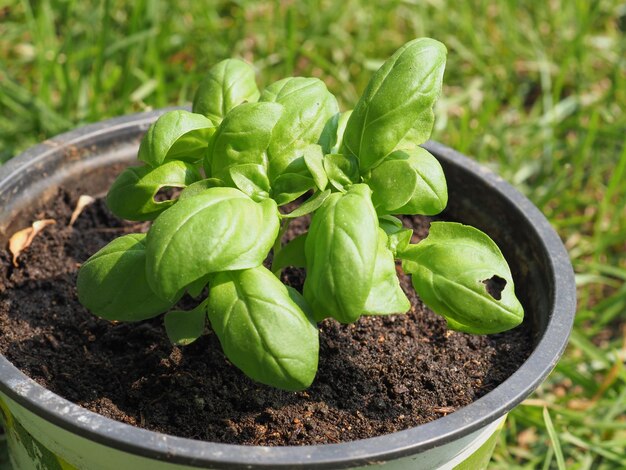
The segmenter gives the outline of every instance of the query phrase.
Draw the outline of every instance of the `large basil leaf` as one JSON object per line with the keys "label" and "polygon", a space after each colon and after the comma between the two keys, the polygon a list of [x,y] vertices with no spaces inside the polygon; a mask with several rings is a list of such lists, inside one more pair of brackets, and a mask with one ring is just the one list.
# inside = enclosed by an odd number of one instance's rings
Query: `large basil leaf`
{"label": "large basil leaf", "polygon": [[[293,165],[295,160],[303,160],[302,145],[317,143],[321,133],[327,121],[339,111],[336,99],[327,89],[323,82],[316,78],[290,77],[278,81],[269,86],[261,93],[260,101],[279,103],[286,109],[276,125],[268,150],[269,160],[269,175],[272,182],[283,173],[295,173]],[[299,168],[307,175],[306,166],[301,164]]]}
{"label": "large basil leaf", "polygon": [[349,118],[343,137],[343,152],[358,156],[362,173],[374,167],[396,148],[411,148],[427,140],[432,130],[434,119],[432,108],[441,91],[442,80],[446,57],[446,47],[434,39],[420,38],[409,42],[393,54],[373,76]]}
{"label": "large basil leaf", "polygon": [[155,219],[158,215],[176,202],[176,200],[169,200],[157,202],[153,199],[160,189],[166,187],[184,188],[201,179],[201,175],[195,167],[181,161],[171,161],[153,169],[148,166],[127,168],[118,176],[110,188],[107,197],[107,205],[114,214],[124,219],[142,221]]}
{"label": "large basil leaf", "polygon": [[424,149],[419,147],[409,150],[394,151],[379,165],[371,171],[366,181],[373,191],[372,199],[378,214],[411,214],[434,215],[439,213],[445,208],[448,199],[445,175],[441,166],[437,159]]}
{"label": "large basil leaf", "polygon": [[335,193],[328,197],[323,205],[314,213],[305,244],[305,250],[307,265],[307,275],[304,286],[304,295],[318,321],[330,316],[345,324],[356,321],[363,312],[372,286],[378,240],[378,224],[376,214],[371,201],[371,191],[367,185],[356,184],[349,187],[346,193]]}
{"label": "large basil leaf", "polygon": [[145,270],[146,261],[145,248],[145,234],[129,234],[117,238],[104,247],[86,261],[80,268],[77,281],[78,298],[80,302],[94,314],[109,320],[124,321],[138,321],[153,317],[168,310],[174,303],[159,298],[150,288],[146,279]]}
{"label": "large basil leaf", "polygon": [[203,159],[211,137],[215,131],[215,125],[206,117],[183,110],[168,111],[158,118],[150,127],[141,142],[138,154],[138,159],[155,168],[169,160],[179,160],[191,163],[197,163]]}
{"label": "large basil leaf", "polygon": [[363,313],[370,315],[381,315],[399,313],[403,313],[410,309],[411,305],[400,286],[396,270],[394,256],[388,245],[388,238],[384,230],[380,228],[378,230],[378,242],[376,256],[376,261],[372,283],[372,287],[368,296]]}
{"label": "large basil leaf", "polygon": [[437,313],[445,317],[451,329],[476,334],[489,334],[504,331],[514,327],[523,321],[523,307],[515,296],[513,279],[507,263],[496,244],[484,233],[475,228],[457,223],[443,222],[432,222],[428,237],[416,245],[412,245],[400,254],[405,271],[411,274],[414,287],[424,302]]}
{"label": "large basil leaf", "polygon": [[206,173],[211,176],[233,184],[230,169],[238,165],[251,164],[260,165],[267,174],[268,163],[267,150],[273,131],[284,110],[281,105],[274,103],[244,103],[231,111],[223,121],[215,134],[205,160],[204,165]]}
{"label": "large basil leaf", "polygon": [[319,347],[318,330],[300,306],[304,306],[301,299],[294,300],[295,291],[290,291],[266,268],[260,266],[239,271],[223,272],[214,276],[209,293],[208,313],[211,324],[222,345],[224,352],[230,361],[253,380],[287,390],[298,390],[306,388],[311,384],[317,371]]}
{"label": "large basil leaf", "polygon": [[232,188],[211,188],[194,196],[180,201],[156,219],[147,235],[146,248],[147,261],[146,270],[149,284],[158,295],[165,299],[176,300],[187,286],[208,274],[220,271],[244,269],[260,265],[269,252],[279,231],[279,216],[276,204],[273,200],[267,199],[260,203],[255,202],[239,190]]}
{"label": "large basil leaf", "polygon": [[251,65],[239,59],[226,59],[213,66],[204,78],[199,87],[194,98],[192,109],[194,113],[202,114],[211,120],[215,125],[219,125],[229,111],[244,102],[254,102],[258,100],[259,92],[255,80],[255,72]]}

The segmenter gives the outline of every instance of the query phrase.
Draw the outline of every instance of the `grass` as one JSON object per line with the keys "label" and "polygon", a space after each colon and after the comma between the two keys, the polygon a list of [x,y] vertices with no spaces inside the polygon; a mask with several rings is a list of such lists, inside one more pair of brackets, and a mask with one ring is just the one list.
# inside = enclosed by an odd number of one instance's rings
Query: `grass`
{"label": "grass", "polygon": [[372,73],[399,45],[416,36],[434,36],[450,48],[443,96],[438,105],[435,137],[491,166],[531,198],[557,229],[570,252],[577,276],[579,308],[573,338],[564,357],[546,383],[510,416],[491,465],[503,469],[527,468],[626,469],[626,256],[626,5],[617,1],[549,0],[544,2],[411,0],[386,0],[374,2],[315,0],[305,2],[153,0],[82,2],[74,0],[5,1],[0,8],[0,162],[45,138],[81,124],[109,117],[174,104],[188,103],[203,72],[214,62],[234,54],[256,64],[261,85],[290,74],[321,76],[347,109],[353,105]]}

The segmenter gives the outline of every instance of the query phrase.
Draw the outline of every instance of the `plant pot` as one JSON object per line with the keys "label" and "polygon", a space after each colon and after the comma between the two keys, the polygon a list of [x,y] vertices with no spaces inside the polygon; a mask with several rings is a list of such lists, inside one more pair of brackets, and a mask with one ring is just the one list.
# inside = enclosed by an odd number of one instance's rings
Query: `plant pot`
{"label": "plant pot", "polygon": [[[562,243],[547,221],[532,203],[499,177],[460,154],[440,144],[429,142],[426,146],[442,163],[448,182],[450,202],[444,218],[470,224],[488,233],[501,248],[511,267],[520,299],[534,333],[534,349],[525,363],[502,384],[471,404],[435,421],[391,434],[369,439],[339,444],[293,447],[238,446],[197,441],[152,432],[114,421],[84,409],[45,389],[26,376],[4,358],[0,358],[0,401],[11,457],[16,469],[108,469],[267,468],[361,468],[372,465],[385,469],[416,468],[483,468],[488,461],[506,413],[532,392],[551,371],[565,348],[575,312],[575,291],[572,267]],[[9,234],[30,224],[28,209],[54,195],[58,185],[72,181],[87,181],[92,191],[105,190],[107,183],[98,177],[98,169],[117,163],[130,163],[135,158],[140,138],[149,126],[163,111],[155,111],[101,122],[61,135],[27,151],[0,168],[0,241],[5,244]]]}

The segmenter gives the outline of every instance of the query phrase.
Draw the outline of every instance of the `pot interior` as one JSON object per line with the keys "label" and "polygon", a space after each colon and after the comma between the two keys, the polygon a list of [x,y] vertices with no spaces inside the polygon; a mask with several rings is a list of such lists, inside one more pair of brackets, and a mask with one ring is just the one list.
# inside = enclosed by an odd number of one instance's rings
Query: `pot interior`
{"label": "pot interior", "polygon": [[[553,368],[565,347],[575,312],[575,293],[571,265],[563,245],[541,213],[522,195],[494,174],[462,155],[440,144],[429,142],[424,146],[439,159],[446,173],[450,203],[441,218],[470,224],[488,233],[500,247],[512,270],[517,295],[525,309],[525,318],[533,332],[534,352],[518,371],[497,388],[469,406],[436,421],[394,434],[368,440],[365,444],[351,443],[338,446],[349,446],[357,461],[368,461],[406,454],[422,448],[431,448],[468,434],[501,416],[531,393]],[[95,195],[104,193],[121,168],[134,162],[140,139],[150,125],[164,110],[111,120],[83,128],[47,141],[0,167],[0,243],[6,243],[10,234],[29,225],[40,206],[55,196],[61,184],[85,189],[85,193]],[[181,461],[191,461],[198,445],[212,445],[219,450],[219,445],[177,438],[163,455],[177,448],[173,455]],[[60,410],[68,403],[57,396],[51,415],[67,429],[78,432],[84,424],[67,421]],[[326,461],[338,463],[344,456],[338,457],[332,446],[316,446],[318,455]],[[96,440],[118,443],[122,448],[127,434],[135,431],[124,430],[117,436],[102,437],[97,431],[89,431]],[[37,408],[30,397],[21,396],[16,387],[5,384],[1,387],[27,407]],[[283,455],[297,462],[303,449],[282,449]],[[266,458],[257,453],[244,454],[242,449],[241,459],[252,462]],[[153,444],[149,443],[127,445],[146,454]],[[28,380],[18,370],[9,372],[16,382]],[[212,462],[211,452],[206,451],[206,462]],[[89,420],[101,419],[91,412]]]}

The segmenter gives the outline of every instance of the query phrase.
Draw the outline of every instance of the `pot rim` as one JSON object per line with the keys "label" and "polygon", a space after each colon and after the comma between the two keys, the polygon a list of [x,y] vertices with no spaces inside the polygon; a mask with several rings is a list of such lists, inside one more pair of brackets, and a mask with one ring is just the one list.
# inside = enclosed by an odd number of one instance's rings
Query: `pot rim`
{"label": "pot rim", "polygon": [[[554,283],[552,310],[545,331],[527,360],[507,379],[493,390],[467,406],[434,421],[390,434],[345,443],[286,447],[247,446],[200,441],[158,433],[119,422],[87,410],[42,387],[10,363],[4,356],[0,356],[0,391],[33,413],[66,430],[110,447],[146,457],[183,465],[202,467],[239,468],[251,466],[258,468],[344,468],[399,458],[446,444],[474,432],[501,417],[534,391],[554,368],[566,346],[573,323],[576,306],[576,298],[573,269],[563,243],[544,216],[527,198],[497,175],[457,151],[430,140],[423,146],[448,164],[464,168],[516,207],[527,226],[542,241]],[[70,146],[78,147],[91,140],[134,130],[143,130],[168,108],[110,119],[65,133],[29,149],[0,167],[0,186],[20,173],[22,169]]]}

